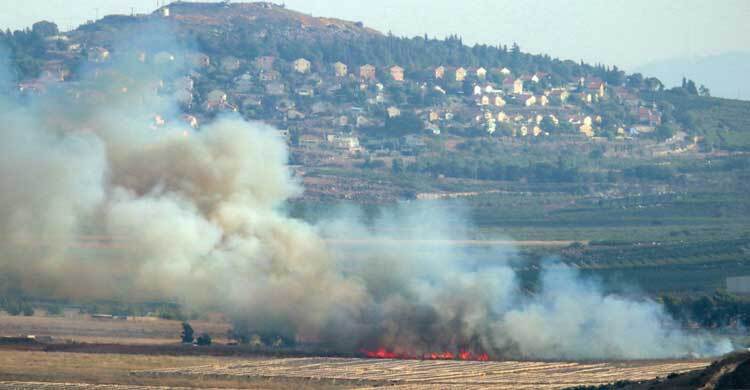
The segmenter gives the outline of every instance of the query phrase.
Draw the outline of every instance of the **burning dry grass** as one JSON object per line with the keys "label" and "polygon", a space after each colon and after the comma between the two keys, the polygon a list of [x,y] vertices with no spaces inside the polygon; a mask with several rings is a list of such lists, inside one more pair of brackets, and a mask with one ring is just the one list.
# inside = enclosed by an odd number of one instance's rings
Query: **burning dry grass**
{"label": "burning dry grass", "polygon": [[525,362],[517,361],[495,362],[452,361],[380,360],[340,358],[291,358],[250,361],[219,366],[213,365],[135,372],[134,375],[159,378],[184,377],[296,379],[310,382],[345,383],[362,388],[387,384],[399,389],[455,388],[530,389],[556,389],[579,385],[597,385],[623,380],[646,380],[665,375],[701,369],[708,365],[708,361],[651,361],[596,363],[558,362]]}

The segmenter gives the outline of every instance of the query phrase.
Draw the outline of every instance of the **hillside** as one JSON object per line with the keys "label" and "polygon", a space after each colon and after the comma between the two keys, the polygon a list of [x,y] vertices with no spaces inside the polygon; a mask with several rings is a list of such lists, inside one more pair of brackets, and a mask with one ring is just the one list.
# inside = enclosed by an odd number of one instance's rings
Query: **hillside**
{"label": "hillside", "polygon": [[[68,32],[59,32],[54,24],[40,21],[27,30],[0,34],[0,41],[10,48],[15,92],[21,96],[47,93],[47,89],[65,89],[77,96],[93,96],[89,75],[107,75],[111,87],[133,88],[133,68],[160,78],[153,81],[155,93],[176,99],[186,125],[197,129],[222,113],[236,113],[249,120],[260,120],[277,127],[287,140],[292,153],[291,163],[304,168],[309,198],[321,199],[392,200],[405,197],[438,196],[444,192],[487,191],[499,182],[550,186],[564,192],[602,191],[618,197],[646,180],[685,190],[695,177],[717,170],[739,173],[745,168],[741,153],[748,151],[750,102],[712,98],[692,80],[683,80],[683,86],[667,90],[658,79],[607,67],[524,53],[517,44],[465,46],[457,35],[441,40],[428,37],[398,37],[373,30],[360,23],[312,16],[269,3],[215,3],[175,2],[144,15],[109,15]],[[726,159],[706,168],[700,161],[719,156]],[[158,126],[164,126],[163,113],[156,113]],[[398,186],[382,185],[383,180],[400,182]],[[727,183],[721,174],[710,179]]]}
{"label": "hillside", "polygon": [[[350,65],[370,64],[381,67],[399,64],[406,68],[425,68],[439,64],[447,66],[497,66],[504,64],[512,66],[536,63],[528,72],[558,70],[571,67],[573,74],[581,74],[594,68],[589,66],[581,66],[571,61],[553,60],[546,56],[532,56],[517,51],[511,56],[506,44],[504,48],[481,45],[471,47],[463,45],[458,37],[444,41],[421,37],[401,38],[383,34],[365,27],[360,23],[327,18],[314,17],[269,3],[247,3],[217,4],[185,3],[178,2],[156,11],[154,15],[164,15],[165,9],[169,9],[170,19],[180,24],[180,29],[195,32],[206,32],[207,28],[218,27],[224,34],[224,38],[216,34],[217,42],[200,41],[210,53],[225,55],[279,55],[283,60],[292,61],[301,56],[313,62],[329,62],[341,61]],[[234,53],[238,49],[242,49],[242,53]]]}
{"label": "hillside", "polygon": [[[485,191],[501,183],[543,185],[565,192],[605,191],[616,197],[648,180],[683,188],[692,183],[687,178],[706,173],[700,162],[713,154],[736,159],[715,164],[709,170],[744,170],[741,156],[731,156],[748,150],[750,103],[709,97],[691,79],[668,91],[658,79],[609,67],[527,54],[516,44],[465,46],[457,35],[441,40],[428,37],[398,37],[373,30],[360,23],[312,16],[269,3],[215,3],[175,2],[144,15],[109,15],[68,32],[59,32],[54,24],[41,21],[28,30],[0,34],[0,41],[9,46],[16,93],[23,95],[45,94],[47,90],[61,88],[75,92],[75,96],[91,96],[87,74],[107,74],[113,87],[133,78],[123,74],[139,66],[145,74],[160,75],[156,94],[175,97],[188,125],[197,129],[222,113],[236,113],[249,120],[260,120],[277,127],[290,145],[293,164],[304,168],[309,198],[322,199],[390,200],[450,192]],[[399,186],[383,185],[383,181],[398,181]],[[720,175],[710,179],[725,183]],[[675,157],[674,163],[659,160]]]}
{"label": "hillside", "polygon": [[[438,64],[449,66],[504,66],[521,67],[526,72],[544,71],[565,77],[594,73],[598,76],[618,77],[623,74],[615,69],[610,73],[603,67],[555,59],[542,55],[524,54],[518,47],[478,45],[472,47],[463,45],[460,38],[455,36],[445,40],[430,39],[425,37],[404,38],[387,35],[366,27],[359,23],[330,18],[314,17],[270,3],[219,3],[175,2],[148,15],[111,15],[81,26],[67,35],[89,45],[108,46],[133,40],[137,43],[143,43],[136,37],[129,36],[134,30],[156,22],[171,25],[172,31],[184,39],[190,39],[208,54],[237,56],[243,58],[250,58],[261,55],[278,55],[288,62],[302,56],[312,61],[331,62],[340,61],[352,65],[369,63],[379,67],[400,64],[406,68],[424,68]],[[150,36],[158,41],[162,37]]]}
{"label": "hillside", "polygon": [[625,390],[686,390],[690,389],[719,390],[746,389],[750,387],[750,353],[745,351],[730,354],[714,362],[708,368],[685,373],[672,373],[667,376],[648,381],[630,382],[624,381],[609,385],[575,387],[568,390],[612,390],[616,389]]}
{"label": "hillside", "polygon": [[662,93],[650,94],[650,98],[656,101],[661,101],[669,105],[676,122],[693,133],[704,137],[704,143],[707,149],[720,149],[732,151],[750,151],[750,102],[747,101],[697,96],[671,91],[667,91]]}

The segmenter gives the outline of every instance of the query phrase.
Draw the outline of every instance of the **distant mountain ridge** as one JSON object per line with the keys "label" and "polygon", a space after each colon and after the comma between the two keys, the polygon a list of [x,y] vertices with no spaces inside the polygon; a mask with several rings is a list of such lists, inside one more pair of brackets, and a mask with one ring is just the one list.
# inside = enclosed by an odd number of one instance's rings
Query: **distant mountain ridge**
{"label": "distant mountain ridge", "polygon": [[635,71],[657,77],[668,87],[679,86],[683,76],[706,85],[711,91],[713,96],[735,99],[750,100],[750,52],[730,52],[717,55],[701,57],[684,57],[655,62],[636,68]]}

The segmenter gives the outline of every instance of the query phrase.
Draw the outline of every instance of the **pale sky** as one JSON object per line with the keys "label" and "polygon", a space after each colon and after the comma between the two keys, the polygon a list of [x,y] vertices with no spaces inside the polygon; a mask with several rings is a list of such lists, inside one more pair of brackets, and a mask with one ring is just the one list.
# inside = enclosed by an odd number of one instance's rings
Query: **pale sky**
{"label": "pale sky", "polygon": [[[705,56],[734,51],[750,51],[750,0],[462,0],[285,0],[286,7],[319,16],[328,16],[363,22],[367,26],[386,32],[409,36],[426,34],[440,37],[454,33],[461,35],[466,43],[518,43],[524,51],[549,54],[556,57],[597,63],[614,64],[626,69],[670,58]],[[0,27],[15,29],[30,26],[33,22],[44,19],[55,21],[64,30],[97,16],[114,13],[147,12],[154,10],[158,0],[1,0],[0,5]]]}

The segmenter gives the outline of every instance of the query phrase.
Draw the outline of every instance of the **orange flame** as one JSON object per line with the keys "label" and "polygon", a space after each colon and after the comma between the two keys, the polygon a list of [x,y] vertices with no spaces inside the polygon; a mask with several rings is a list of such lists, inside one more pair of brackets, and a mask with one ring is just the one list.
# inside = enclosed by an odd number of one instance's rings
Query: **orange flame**
{"label": "orange flame", "polygon": [[477,361],[489,361],[489,355],[485,353],[476,354],[465,350],[461,350],[456,354],[448,351],[440,352],[431,352],[420,355],[390,351],[383,347],[381,347],[375,350],[367,350],[363,349],[359,351],[366,357],[381,359],[403,359],[434,360],[454,360]]}

